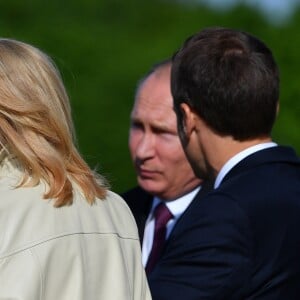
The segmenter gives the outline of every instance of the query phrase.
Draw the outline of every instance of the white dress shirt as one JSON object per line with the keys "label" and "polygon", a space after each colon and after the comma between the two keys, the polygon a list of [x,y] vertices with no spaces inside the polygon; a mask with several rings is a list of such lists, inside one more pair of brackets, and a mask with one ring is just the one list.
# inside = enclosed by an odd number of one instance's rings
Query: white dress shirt
{"label": "white dress shirt", "polygon": [[214,185],[214,189],[218,188],[227,173],[236,165],[245,158],[250,155],[258,151],[268,148],[272,147],[277,146],[277,144],[273,142],[266,142],[268,143],[263,143],[252,146],[240,152],[227,161],[223,166],[217,176]]}
{"label": "white dress shirt", "polygon": [[[199,186],[187,194],[181,197],[171,201],[164,201],[166,205],[174,217],[168,222],[166,226],[167,226],[166,239],[168,238],[173,228],[180,217],[186,209],[190,204],[200,189],[201,187]],[[147,219],[145,227],[142,248],[142,262],[145,267],[151,250],[154,236],[154,224],[155,220],[154,219],[153,212],[156,206],[162,201],[158,197],[154,197],[151,210]]]}

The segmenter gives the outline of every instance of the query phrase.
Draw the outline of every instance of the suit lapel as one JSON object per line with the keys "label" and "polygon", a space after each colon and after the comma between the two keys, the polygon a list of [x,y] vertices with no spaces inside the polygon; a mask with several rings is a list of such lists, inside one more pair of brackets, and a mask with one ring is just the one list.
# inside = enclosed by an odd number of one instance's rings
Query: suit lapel
{"label": "suit lapel", "polygon": [[166,250],[172,242],[181,231],[185,229],[185,224],[189,219],[189,215],[193,212],[193,208],[196,206],[198,201],[202,201],[200,200],[213,189],[213,183],[211,182],[204,182],[206,183],[202,184],[201,188],[194,198],[190,204],[181,216],[177,221],[173,229],[170,234],[169,238],[167,240],[164,248],[164,252],[168,250]]}

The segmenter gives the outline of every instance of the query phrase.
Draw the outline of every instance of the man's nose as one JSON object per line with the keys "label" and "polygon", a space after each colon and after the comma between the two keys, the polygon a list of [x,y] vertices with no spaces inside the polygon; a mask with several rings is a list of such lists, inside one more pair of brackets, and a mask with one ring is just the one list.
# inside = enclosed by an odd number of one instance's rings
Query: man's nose
{"label": "man's nose", "polygon": [[148,159],[154,156],[155,152],[155,137],[150,133],[145,133],[141,138],[137,146],[136,155],[140,160],[143,160]]}

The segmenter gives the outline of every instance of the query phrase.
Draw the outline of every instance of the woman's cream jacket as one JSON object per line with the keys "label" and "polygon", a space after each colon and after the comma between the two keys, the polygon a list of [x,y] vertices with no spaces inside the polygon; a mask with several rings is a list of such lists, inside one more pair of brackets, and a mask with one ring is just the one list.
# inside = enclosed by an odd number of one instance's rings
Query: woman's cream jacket
{"label": "woman's cream jacket", "polygon": [[141,261],[140,246],[135,222],[127,206],[121,198],[112,192],[108,192],[106,200],[97,200],[95,205],[90,206],[79,191],[75,192],[74,203],[70,206],[54,209],[52,201],[43,199],[45,188],[43,184],[33,187],[14,188],[22,174],[16,160],[8,158],[2,151],[0,159],[0,299],[31,300],[92,300],[96,299],[107,300],[147,300],[151,298]]}

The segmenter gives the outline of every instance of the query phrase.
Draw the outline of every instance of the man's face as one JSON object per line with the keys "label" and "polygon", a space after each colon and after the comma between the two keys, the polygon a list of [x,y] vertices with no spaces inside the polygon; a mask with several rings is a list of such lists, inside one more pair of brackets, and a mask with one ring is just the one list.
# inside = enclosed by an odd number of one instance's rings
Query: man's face
{"label": "man's face", "polygon": [[136,171],[139,185],[148,192],[165,200],[170,200],[179,197],[192,189],[201,182],[194,174],[185,156],[177,133],[176,116],[173,110],[173,101],[170,89],[170,67],[164,67],[149,76],[142,84],[137,94],[136,99],[131,115],[131,123],[129,141],[129,147]]}

